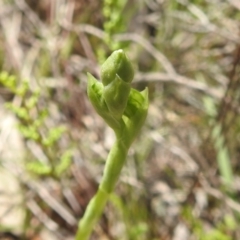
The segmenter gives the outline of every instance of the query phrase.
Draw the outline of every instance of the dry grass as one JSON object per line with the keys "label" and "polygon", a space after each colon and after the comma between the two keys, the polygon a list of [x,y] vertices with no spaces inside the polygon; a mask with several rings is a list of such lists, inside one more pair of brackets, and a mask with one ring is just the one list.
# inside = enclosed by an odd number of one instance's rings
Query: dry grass
{"label": "dry grass", "polygon": [[[211,0],[207,1],[143,1],[140,8],[137,1],[131,0],[124,9],[127,21],[124,31],[118,32],[117,26],[110,39],[122,46],[133,61],[136,72],[134,87],[140,89],[149,86],[151,103],[147,120],[141,135],[135,143],[129,154],[128,162],[122,173],[116,192],[112,197],[99,224],[96,228],[92,239],[131,240],[160,239],[164,240],[199,239],[219,240],[240,239],[239,221],[240,205],[238,200],[240,188],[238,175],[240,170],[239,165],[239,82],[240,41],[239,36],[239,7],[236,1]],[[41,89],[41,95],[38,105],[40,109],[46,107],[50,113],[43,129],[38,129],[43,135],[56,125],[64,125],[67,129],[52,154],[56,157],[70,145],[74,151],[71,167],[60,179],[33,175],[27,171],[25,164],[29,159],[36,158],[48,161],[48,156],[41,144],[19,136],[20,151],[16,151],[5,141],[11,137],[7,134],[15,125],[0,123],[0,157],[1,168],[16,177],[20,188],[17,192],[24,200],[13,204],[16,208],[21,208],[26,215],[20,222],[24,222],[25,226],[14,226],[14,229],[8,229],[4,222],[5,215],[0,215],[0,229],[3,237],[8,232],[14,233],[21,239],[42,239],[47,240],[60,239],[73,239],[80,218],[89,200],[97,189],[107,154],[113,140],[112,134],[89,104],[86,94],[86,71],[99,77],[99,67],[98,62],[112,51],[106,43],[107,31],[103,29],[104,18],[100,1],[73,1],[60,0],[35,2],[20,0],[8,1],[0,0],[0,72],[4,70],[17,76],[20,83],[24,79],[29,80],[30,90]],[[2,86],[0,90],[1,112],[5,111],[3,103],[9,101],[20,107],[23,100]],[[226,176],[222,165],[226,168],[231,168],[233,172],[230,183],[226,184]],[[5,156],[11,152],[15,153],[15,162]],[[4,119],[8,122],[12,113],[6,111]],[[0,201],[9,193],[2,191],[0,197]],[[37,116],[38,108],[32,114]],[[0,183],[4,179],[0,174]],[[16,214],[10,210],[7,214]],[[220,129],[216,134],[216,126]],[[131,11],[129,5],[134,6]]]}

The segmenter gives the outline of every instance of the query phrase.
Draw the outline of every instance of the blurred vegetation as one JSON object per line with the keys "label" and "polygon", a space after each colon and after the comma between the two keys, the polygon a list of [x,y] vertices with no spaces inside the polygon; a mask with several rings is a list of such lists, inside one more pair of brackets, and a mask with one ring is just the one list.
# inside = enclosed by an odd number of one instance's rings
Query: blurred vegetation
{"label": "blurred vegetation", "polygon": [[[0,215],[0,237],[15,234],[18,239],[72,239],[76,231],[78,219],[82,216],[87,204],[95,192],[102,174],[105,159],[113,141],[113,135],[89,104],[86,94],[87,71],[99,78],[99,66],[114,49],[123,48],[134,64],[136,72],[133,86],[140,90],[147,86],[150,90],[150,106],[148,118],[141,135],[135,142],[129,154],[127,165],[123,171],[115,193],[111,197],[100,223],[96,228],[92,239],[130,240],[161,239],[219,240],[240,239],[240,205],[239,201],[240,185],[239,175],[240,171],[240,113],[240,45],[239,34],[240,5],[238,1],[200,0],[189,1],[185,0],[170,1],[162,0],[128,1],[58,0],[54,1],[0,0],[0,112],[5,111],[16,118],[18,131],[24,144],[23,153],[24,159],[14,162],[14,168],[10,163],[5,161],[5,156],[1,150],[0,167],[8,171],[18,179],[23,200],[19,204],[24,212],[20,230],[12,229],[2,223],[6,215]],[[3,134],[0,134],[1,149],[11,150],[6,144]],[[16,151],[15,158],[19,158],[20,154]],[[49,233],[48,237],[43,237],[45,232]],[[3,128],[0,123],[1,133]]]}

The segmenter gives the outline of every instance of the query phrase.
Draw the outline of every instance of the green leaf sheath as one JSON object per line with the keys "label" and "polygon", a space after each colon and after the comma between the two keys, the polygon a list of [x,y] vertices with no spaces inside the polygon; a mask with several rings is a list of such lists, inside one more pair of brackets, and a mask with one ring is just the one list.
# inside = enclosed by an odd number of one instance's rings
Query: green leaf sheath
{"label": "green leaf sheath", "polygon": [[122,141],[117,140],[113,146],[108,156],[103,176],[101,183],[98,190],[96,194],[90,202],[85,212],[84,217],[80,222],[77,235],[75,240],[88,240],[94,226],[100,217],[107,200],[109,196],[113,190],[118,179],[122,168],[125,162],[127,154],[127,150],[125,146]]}
{"label": "green leaf sheath", "polygon": [[113,191],[125,162],[129,148],[139,132],[146,118],[148,109],[148,91],[146,88],[144,91],[140,92],[131,88],[130,84],[133,79],[134,73],[131,63],[122,50],[117,50],[108,58],[101,68],[101,76],[102,84],[90,74],[88,74],[88,89],[87,87],[88,96],[92,104],[96,111],[114,131],[116,136],[116,140],[109,153],[106,163],[102,179],[96,194],[89,204],[82,219],[79,224],[76,240],[88,240],[94,226],[99,219],[109,196],[109,194]]}

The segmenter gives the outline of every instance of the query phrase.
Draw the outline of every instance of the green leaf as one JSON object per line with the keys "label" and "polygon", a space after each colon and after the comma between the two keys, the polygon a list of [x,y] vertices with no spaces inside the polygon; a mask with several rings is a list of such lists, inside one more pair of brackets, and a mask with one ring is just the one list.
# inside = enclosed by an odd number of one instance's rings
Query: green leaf
{"label": "green leaf", "polygon": [[66,130],[66,128],[62,126],[58,126],[60,127],[56,127],[49,130],[47,137],[43,139],[43,144],[46,146],[51,146],[60,139],[62,135]]}
{"label": "green leaf", "polygon": [[71,160],[73,153],[73,151],[72,150],[68,150],[64,152],[60,159],[60,161],[56,168],[56,173],[58,176],[62,176],[60,175],[67,170],[71,164]]}
{"label": "green leaf", "polygon": [[44,163],[37,161],[36,162],[32,162],[28,163],[27,164],[26,166],[29,171],[38,175],[49,175],[51,172],[51,167]]}
{"label": "green leaf", "polygon": [[35,140],[35,141],[39,139],[40,136],[37,130],[34,126],[29,126],[19,125],[19,129],[21,133],[22,133],[25,138]]}

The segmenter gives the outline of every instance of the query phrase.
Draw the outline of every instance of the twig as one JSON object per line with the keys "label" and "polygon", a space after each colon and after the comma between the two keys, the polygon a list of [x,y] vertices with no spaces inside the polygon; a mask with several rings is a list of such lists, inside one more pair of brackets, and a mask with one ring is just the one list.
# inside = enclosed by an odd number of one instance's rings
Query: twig
{"label": "twig", "polygon": [[45,227],[51,231],[57,231],[59,228],[58,224],[49,218],[41,209],[36,203],[36,202],[32,200],[28,200],[26,203],[27,206],[30,210],[39,220],[39,221],[43,223]]}
{"label": "twig", "polygon": [[[176,72],[174,68],[168,59],[157,49],[148,41],[139,35],[134,33],[127,33],[123,34],[118,34],[113,36],[113,38],[117,41],[133,41],[139,44],[151,54],[156,60],[160,62],[165,69],[169,74],[176,74]],[[76,26],[71,24],[64,21],[60,23],[61,26],[66,29],[71,31],[80,32],[85,32],[89,34],[93,35],[101,39],[103,39],[106,37],[105,32],[91,25],[87,24],[80,24]]]}
{"label": "twig", "polygon": [[127,33],[123,34],[118,34],[113,36],[113,38],[117,41],[133,41],[137,43],[142,46],[146,50],[159,62],[160,62],[168,74],[175,75],[176,73],[176,72],[170,61],[156,48],[148,41],[144,38],[139,35],[140,34],[132,33]]}
{"label": "twig", "polygon": [[210,195],[218,199],[222,200],[232,209],[240,213],[240,204],[228,197],[218,190],[210,186],[207,181],[202,175],[199,179],[201,183],[201,184],[206,192]]}
{"label": "twig", "polygon": [[46,36],[50,34],[49,33],[48,29],[45,25],[40,19],[34,11],[28,6],[24,0],[16,0],[15,2],[18,8],[23,12],[24,12],[26,16],[35,27],[37,27],[40,32],[42,36]]}
{"label": "twig", "polygon": [[74,25],[70,23],[65,20],[66,21],[59,22],[60,26],[66,30],[71,31],[73,31],[77,33],[81,32],[85,32],[89,34],[93,35],[101,39],[104,39],[106,35],[105,35],[104,31],[89,24],[84,24]]}
{"label": "twig", "polygon": [[192,89],[198,90],[204,92],[209,95],[217,99],[221,99],[223,94],[220,89],[215,89],[211,88],[207,85],[203,83],[197,81],[180,75],[174,75],[163,73],[154,72],[152,73],[138,73],[135,77],[135,81],[140,82],[144,81],[151,82],[160,82],[158,81],[165,82],[171,82],[182,85],[188,87]]}
{"label": "twig", "polygon": [[31,189],[39,195],[49,206],[53,209],[69,224],[73,226],[77,224],[77,222],[75,218],[66,208],[67,207],[63,207],[61,203],[54,198],[52,196],[46,189],[39,184],[35,182],[35,183],[33,181],[25,183],[31,188],[29,189]]}

